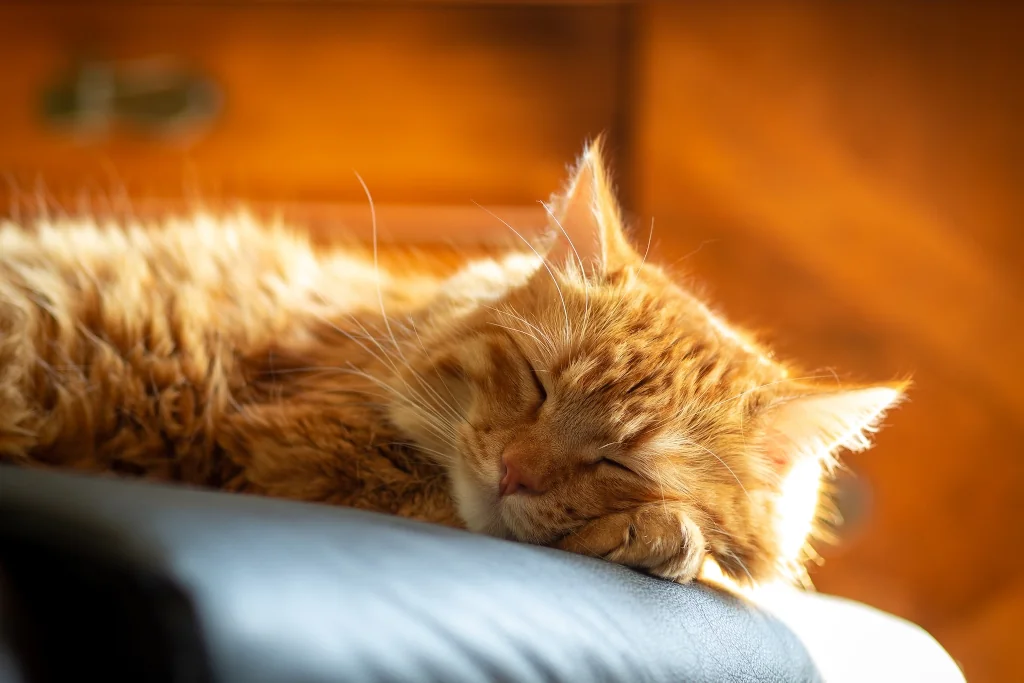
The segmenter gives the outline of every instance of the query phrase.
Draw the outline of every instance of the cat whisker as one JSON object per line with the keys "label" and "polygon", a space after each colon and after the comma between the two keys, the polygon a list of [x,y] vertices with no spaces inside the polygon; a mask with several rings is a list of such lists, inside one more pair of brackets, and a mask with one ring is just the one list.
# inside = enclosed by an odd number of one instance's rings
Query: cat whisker
{"label": "cat whisker", "polygon": [[549,334],[521,316],[513,309],[507,310],[503,310],[495,307],[483,305],[483,307],[493,311],[501,315],[511,317],[523,323],[532,329],[543,338],[543,340],[549,351],[554,352],[556,347],[551,340]]}
{"label": "cat whisker", "polygon": [[647,246],[638,271],[642,269],[646,262],[651,246],[653,238],[654,221],[654,217],[652,215]]}
{"label": "cat whisker", "polygon": [[674,262],[673,267],[691,258],[700,252],[705,246],[718,242],[718,239],[705,239],[696,248]]}
{"label": "cat whisker", "polygon": [[443,442],[455,446],[455,435],[452,431],[436,421],[431,413],[427,411],[414,402],[410,401],[404,397],[399,398],[405,401],[408,408],[413,411],[415,415],[422,425]]}
{"label": "cat whisker", "polygon": [[525,335],[535,340],[538,344],[542,344],[542,341],[535,335],[531,333],[521,329],[503,325],[490,321],[488,321],[487,324],[521,334]]}
{"label": "cat whisker", "polygon": [[[394,397],[364,389],[354,390],[347,389],[343,390],[328,390],[323,393],[330,394],[357,394],[361,396],[379,397],[382,401],[346,401],[343,405],[350,406],[358,406],[378,408],[384,410],[395,403]],[[425,420],[430,417],[430,413],[425,413],[419,405],[410,403],[406,403],[410,408],[416,411],[417,415]],[[442,439],[448,442],[453,442],[453,439],[447,436],[447,429]],[[441,425],[431,421],[431,424],[441,429]],[[405,397],[399,397],[398,400],[406,401]],[[434,431],[435,435],[439,434],[436,428]],[[337,371],[344,371],[344,369],[334,369]]]}
{"label": "cat whisker", "polygon": [[435,373],[439,380],[445,388],[452,400],[452,406],[453,408],[457,406],[458,402],[453,393],[441,374],[436,364],[428,353],[414,321],[410,320],[412,327],[424,356],[430,363]]}
{"label": "cat whisker", "polygon": [[[339,326],[322,315],[316,314],[319,319],[328,325],[338,333],[355,343],[369,355],[385,366],[391,368],[397,375],[398,371],[393,362],[390,355],[380,342],[376,340],[362,324],[357,321],[353,316],[349,316],[352,321],[363,331],[364,336],[359,338]],[[368,341],[372,341],[379,350],[382,356],[377,354],[359,340],[364,338]]]}
{"label": "cat whisker", "polygon": [[[422,403],[426,403],[423,396],[405,381],[392,356],[387,350],[355,317],[350,315],[349,317],[352,321],[365,335],[365,339],[372,342],[377,348],[382,356],[373,351],[352,334],[320,315],[321,320],[330,326],[340,334],[354,342],[368,354],[386,367],[389,367],[396,377],[405,385],[406,389]],[[434,395],[440,406],[449,411],[450,415],[457,420],[462,419],[460,415],[422,379],[403,356],[402,361],[416,379],[429,391]]]}
{"label": "cat whisker", "polygon": [[359,173],[354,171],[355,174],[366,195],[369,204],[371,216],[372,243],[373,249],[373,260],[375,279],[378,301],[382,318],[388,333],[398,353],[402,355],[401,349],[391,328],[389,320],[385,310],[382,292],[380,284],[380,274],[378,254],[378,235],[375,206],[372,196],[367,185]]}
{"label": "cat whisker", "polygon": [[454,427],[454,423],[462,421],[462,415],[437,392],[434,388],[429,385],[415,369],[409,366],[409,371],[418,382],[423,386],[427,393],[426,397],[418,391],[413,392],[425,403],[434,403],[447,414],[446,421]]}
{"label": "cat whisker", "polygon": [[506,221],[478,203],[474,202],[477,206],[496,219],[504,225],[525,243],[541,261],[542,266],[545,268],[555,286],[557,292],[560,299],[564,314],[566,327],[565,331],[567,344],[572,340],[572,330],[566,302],[560,286],[557,279],[546,258],[538,252],[536,248],[520,233]]}
{"label": "cat whisker", "polygon": [[393,395],[412,409],[424,420],[427,425],[432,427],[436,434],[448,442],[453,442],[458,429],[443,416],[429,410],[427,406],[423,405],[415,394],[411,395],[404,394],[385,382],[374,376],[357,368],[350,363],[348,368],[338,368],[337,371],[366,379]]}
{"label": "cat whisker", "polygon": [[[462,415],[422,378],[421,374],[413,368],[403,354],[401,361],[405,367],[430,396],[442,409],[446,411],[450,417],[457,421],[461,421]],[[403,382],[409,390],[414,393],[420,393],[411,388],[403,378],[396,365],[392,362],[391,367],[396,376]],[[381,351],[384,354],[390,359],[392,358],[376,339],[371,336],[369,337]],[[444,385],[444,381],[433,362],[434,361],[430,361],[440,380]],[[422,339],[419,339],[421,347],[429,361],[429,356],[422,344]],[[354,322],[369,335],[361,324],[353,318]],[[418,338],[419,334],[413,322],[412,327]],[[447,392],[451,395],[450,389],[445,384]],[[453,401],[455,400],[452,394]]]}
{"label": "cat whisker", "polygon": [[[449,421],[431,408],[415,398],[394,390],[390,387],[385,386],[384,389],[392,389],[392,398],[388,403],[393,404],[397,401],[415,412],[418,418],[431,428],[434,433],[448,443],[453,443],[457,434],[456,427]],[[388,396],[375,393],[365,392],[371,395],[377,396],[387,400]],[[383,408],[387,408],[389,404],[378,404]]]}
{"label": "cat whisker", "polygon": [[684,439],[683,443],[695,446],[699,448],[716,459],[729,473],[734,479],[749,501],[753,502],[749,493],[733,470],[721,457],[705,446],[697,442],[690,439]]}
{"label": "cat whisker", "polygon": [[418,396],[409,396],[403,395],[399,392],[401,399],[409,406],[415,408],[421,416],[440,428],[447,434],[446,440],[452,441],[457,433],[457,427],[453,422],[443,415],[439,413],[431,406],[423,402],[422,398]]}
{"label": "cat whisker", "polygon": [[549,216],[555,223],[566,239],[579,265],[581,277],[584,285],[585,304],[584,319],[580,329],[585,330],[587,321],[589,320],[589,294],[590,290],[585,265],[576,248],[571,238],[547,204],[540,202]]}
{"label": "cat whisker", "polygon": [[410,442],[392,441],[387,445],[394,445],[407,447],[440,457],[446,460],[450,460],[452,458],[452,454],[429,448],[417,443]]}
{"label": "cat whisker", "polygon": [[409,370],[420,384],[421,384],[428,393],[430,398],[442,409],[446,412],[450,420],[454,420],[456,423],[462,421],[463,417],[456,408],[441,396],[434,388],[429,385],[415,369],[409,366]]}
{"label": "cat whisker", "polygon": [[378,344],[389,341],[390,340],[386,339],[372,335],[367,332],[361,335],[352,335],[365,341],[372,341]]}
{"label": "cat whisker", "polygon": [[755,585],[756,583],[752,575],[746,565],[732,550],[721,553],[726,557],[740,567],[744,572],[750,581],[751,585]]}
{"label": "cat whisker", "polygon": [[[403,355],[401,359],[404,365],[412,375],[443,409],[447,410],[449,416],[457,420],[461,420],[461,415],[438,394],[415,370]],[[403,377],[401,372],[393,361],[393,357],[389,355],[385,348],[373,338],[361,323],[352,317],[353,322],[359,326],[370,338],[378,348],[388,359],[388,363],[396,377],[402,382],[411,393],[417,395],[422,399],[425,398],[414,389],[409,384]],[[368,349],[367,351],[373,355]]]}
{"label": "cat whisker", "polygon": [[547,343],[548,347],[552,352],[556,352],[556,346],[552,337],[552,332],[545,328],[542,329],[538,324],[532,323],[519,313],[516,309],[509,307],[509,311],[516,319],[521,321],[536,332]]}

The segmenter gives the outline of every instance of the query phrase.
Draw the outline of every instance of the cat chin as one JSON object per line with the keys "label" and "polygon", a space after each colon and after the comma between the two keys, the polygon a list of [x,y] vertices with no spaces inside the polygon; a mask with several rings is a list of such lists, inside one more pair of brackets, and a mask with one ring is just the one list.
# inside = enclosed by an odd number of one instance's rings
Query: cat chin
{"label": "cat chin", "polygon": [[489,494],[481,488],[460,458],[456,458],[449,470],[449,475],[453,496],[459,514],[469,530],[480,533],[503,537],[509,537],[507,529],[501,522],[497,501],[496,492]]}
{"label": "cat chin", "polygon": [[458,461],[448,471],[458,512],[468,529],[472,531],[510,540],[531,543],[540,543],[549,539],[540,537],[536,532],[536,528],[528,522],[529,516],[521,507],[522,502],[518,500],[500,500],[496,489],[490,490],[478,483],[464,462]]}

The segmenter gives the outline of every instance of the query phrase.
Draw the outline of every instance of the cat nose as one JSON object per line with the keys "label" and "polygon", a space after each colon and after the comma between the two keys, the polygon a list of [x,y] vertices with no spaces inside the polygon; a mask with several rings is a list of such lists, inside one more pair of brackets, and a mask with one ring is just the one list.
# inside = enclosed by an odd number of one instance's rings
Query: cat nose
{"label": "cat nose", "polygon": [[522,452],[518,446],[510,446],[505,449],[502,456],[502,474],[499,485],[499,494],[503,497],[517,492],[526,493],[541,493],[544,489],[542,479],[535,472],[531,472],[523,461]]}

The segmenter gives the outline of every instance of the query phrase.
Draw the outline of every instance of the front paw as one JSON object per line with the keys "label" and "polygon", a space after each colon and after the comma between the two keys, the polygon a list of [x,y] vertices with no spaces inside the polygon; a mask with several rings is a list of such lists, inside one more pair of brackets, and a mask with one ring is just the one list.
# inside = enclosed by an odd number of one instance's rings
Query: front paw
{"label": "front paw", "polygon": [[654,503],[623,512],[614,513],[592,520],[559,541],[557,547],[575,553],[597,557],[644,571],[655,576],[683,583],[695,578],[701,570],[706,552],[706,543],[701,530],[684,512],[672,504]]}

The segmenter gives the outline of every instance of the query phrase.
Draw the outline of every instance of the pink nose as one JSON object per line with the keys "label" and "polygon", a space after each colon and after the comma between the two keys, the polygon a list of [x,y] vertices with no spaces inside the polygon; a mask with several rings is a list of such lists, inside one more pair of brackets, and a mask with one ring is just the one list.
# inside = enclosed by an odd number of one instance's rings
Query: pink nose
{"label": "pink nose", "polygon": [[502,474],[499,485],[499,494],[503,497],[517,492],[528,493],[539,493],[543,491],[541,478],[524,467],[520,449],[515,446],[507,447],[502,456]]}

